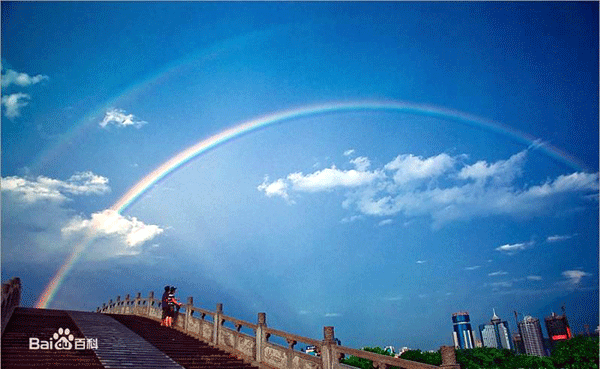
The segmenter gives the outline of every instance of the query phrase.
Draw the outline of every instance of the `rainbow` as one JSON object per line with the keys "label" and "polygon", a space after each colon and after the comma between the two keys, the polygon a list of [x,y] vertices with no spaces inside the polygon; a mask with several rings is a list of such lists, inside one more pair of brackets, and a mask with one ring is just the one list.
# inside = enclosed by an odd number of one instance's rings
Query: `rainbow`
{"label": "rainbow", "polygon": [[[241,123],[201,141],[182,151],[165,162],[143,178],[133,186],[111,206],[111,210],[122,213],[155,184],[193,159],[210,150],[233,139],[264,127],[291,120],[330,113],[361,111],[383,111],[402,112],[451,120],[471,126],[506,135],[528,146],[534,145],[545,152],[550,156],[577,170],[581,170],[582,166],[577,161],[558,149],[547,144],[539,146],[535,137],[529,135],[509,127],[460,112],[431,106],[392,101],[385,102],[365,102],[343,103],[336,102],[318,105],[306,106],[270,114]],[[36,303],[36,308],[46,308],[52,300],[64,280],[83,253],[94,236],[89,233],[83,242],[76,246],[74,250],[46,287]]]}

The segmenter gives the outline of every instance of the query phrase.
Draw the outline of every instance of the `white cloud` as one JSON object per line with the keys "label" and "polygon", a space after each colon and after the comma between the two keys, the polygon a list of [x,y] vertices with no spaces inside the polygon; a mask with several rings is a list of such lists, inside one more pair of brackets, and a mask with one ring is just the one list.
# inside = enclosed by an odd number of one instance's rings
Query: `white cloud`
{"label": "white cloud", "polygon": [[415,263],[419,264],[423,264],[427,262],[424,260],[419,260]]}
{"label": "white cloud", "polygon": [[338,317],[342,315],[339,313],[325,313],[324,316],[327,317]]}
{"label": "white cloud", "polygon": [[391,219],[387,219],[380,221],[378,224],[378,226],[382,226],[392,224],[393,222],[393,220]]}
{"label": "white cloud", "polygon": [[49,78],[48,76],[42,75],[30,76],[25,73],[20,73],[10,69],[8,69],[1,77],[1,85],[3,89],[13,84],[23,87],[38,83]]}
{"label": "white cloud", "polygon": [[63,181],[42,176],[38,176],[35,180],[14,176],[2,178],[2,192],[11,192],[21,200],[26,203],[33,203],[39,201],[51,201],[62,202],[68,199],[66,194],[77,195],[88,195],[93,194],[100,195],[109,192],[108,179],[88,171],[76,173],[67,180]]}
{"label": "white cloud", "polygon": [[551,243],[552,242],[557,242],[567,240],[573,237],[575,235],[555,235],[547,237],[546,241]]}
{"label": "white cloud", "polygon": [[479,269],[482,266],[477,265],[475,266],[465,267],[465,270],[469,270],[467,271]]}
{"label": "white cloud", "polygon": [[344,187],[349,188],[363,186],[371,183],[377,179],[382,178],[383,174],[379,172],[369,172],[353,170],[340,170],[333,166],[331,168],[327,168],[310,174],[304,175],[300,172],[293,173],[288,175],[287,179],[292,185],[295,190],[306,192],[317,192],[331,190],[337,187]]}
{"label": "white cloud", "polygon": [[591,274],[585,272],[580,270],[568,270],[561,273],[567,279],[568,283],[574,286],[578,285],[581,281],[583,277],[590,276]]}
{"label": "white cloud", "polygon": [[412,154],[406,155],[399,155],[392,161],[385,165],[384,169],[396,172],[393,178],[396,183],[403,184],[413,180],[420,180],[435,177],[441,175],[453,167],[455,163],[455,159],[444,153],[437,156],[424,159],[421,157],[413,156]]}
{"label": "white cloud", "polygon": [[262,184],[257,187],[258,191],[264,192],[267,197],[271,197],[278,196],[283,198],[289,203],[293,203],[293,201],[290,201],[287,191],[288,185],[283,179],[279,179],[276,181],[271,183],[267,183],[269,179],[266,175]]}
{"label": "white cloud", "polygon": [[[350,161],[357,169],[341,170],[334,166],[307,174],[295,172],[270,184],[266,181],[258,188],[268,196],[286,197],[294,192],[320,192],[338,190],[346,190],[342,208],[369,216],[389,217],[399,215],[409,218],[427,216],[432,219],[432,227],[437,228],[452,221],[501,215],[509,215],[521,218],[546,213],[553,209],[557,210],[557,205],[566,204],[566,196],[584,197],[598,190],[598,173],[573,173],[559,176],[540,184],[527,186],[514,184],[516,178],[522,175],[527,153],[526,149],[506,159],[491,163],[481,161],[469,166],[461,162],[466,155],[451,157],[445,154],[424,158],[410,154],[400,155],[381,168],[367,169],[372,164],[368,158],[362,157]],[[509,251],[505,248],[498,251]]]}
{"label": "white cloud", "polygon": [[99,124],[102,128],[106,128],[109,124],[115,125],[119,127],[123,127],[132,126],[138,129],[148,122],[139,120],[132,114],[125,114],[125,111],[120,109],[112,109],[107,111],[103,120]]}
{"label": "white cloud", "polygon": [[348,149],[350,150],[346,150],[343,154],[344,156],[348,156],[352,155],[355,151],[354,149]]}
{"label": "white cloud", "polygon": [[532,246],[535,242],[532,241],[525,243],[507,244],[500,246],[495,249],[497,251],[502,252],[508,255],[512,255],[516,253],[524,250]]}
{"label": "white cloud", "polygon": [[159,226],[146,224],[134,217],[124,216],[115,211],[110,209],[104,211],[92,214],[90,219],[85,219],[78,216],[72,219],[67,225],[62,228],[63,235],[70,237],[79,236],[80,239],[110,239],[112,241],[112,248],[108,250],[96,250],[96,253],[101,252],[103,256],[136,255],[141,252],[140,246],[146,242],[151,240],[164,231]]}
{"label": "white cloud", "polygon": [[488,273],[488,276],[494,276],[507,275],[508,273],[509,272],[501,271],[495,271],[497,272]]}
{"label": "white cloud", "polygon": [[366,157],[358,157],[350,161],[350,163],[354,164],[357,171],[366,171],[370,165],[370,160]]}
{"label": "white cloud", "polygon": [[462,179],[472,179],[480,181],[489,178],[494,178],[497,182],[508,183],[521,174],[522,169],[526,156],[526,151],[522,151],[513,155],[507,160],[501,160],[491,164],[489,164],[485,161],[479,161],[474,164],[463,167],[458,174],[458,177]]}
{"label": "white cloud", "polygon": [[531,276],[527,276],[527,280],[534,281],[541,281],[543,277],[535,275],[529,275]]}
{"label": "white cloud", "polygon": [[20,116],[20,109],[28,105],[28,100],[30,99],[30,95],[20,92],[9,95],[2,96],[1,101],[2,104],[5,108],[5,116],[10,119],[13,119]]}

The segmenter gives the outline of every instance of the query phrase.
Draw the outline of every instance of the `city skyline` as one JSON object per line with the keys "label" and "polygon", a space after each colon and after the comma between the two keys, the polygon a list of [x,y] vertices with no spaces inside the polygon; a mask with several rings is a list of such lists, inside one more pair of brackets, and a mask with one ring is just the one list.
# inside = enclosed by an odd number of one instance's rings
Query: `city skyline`
{"label": "city skyline", "polygon": [[308,337],[321,337],[323,326],[332,326],[344,345],[355,347],[395,344],[427,350],[453,344],[449,324],[452,313],[466,309],[474,326],[488,321],[493,308],[506,322],[514,310],[541,317],[565,303],[573,333],[598,323],[598,3],[483,3],[358,2],[186,3],[2,2],[2,281],[21,276],[24,306],[91,310],[117,295],[158,292],[166,285],[175,285],[182,300],[191,295],[199,306],[209,309],[222,302],[225,314],[253,322],[258,312],[267,312],[269,326]]}

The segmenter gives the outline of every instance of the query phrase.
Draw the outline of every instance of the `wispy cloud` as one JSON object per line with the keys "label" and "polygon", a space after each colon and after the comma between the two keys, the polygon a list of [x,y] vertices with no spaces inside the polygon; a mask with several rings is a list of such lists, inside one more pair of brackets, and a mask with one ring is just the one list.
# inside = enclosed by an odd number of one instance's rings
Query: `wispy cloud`
{"label": "wispy cloud", "polygon": [[34,84],[36,84],[44,80],[48,80],[49,78],[48,76],[39,74],[35,76],[31,76],[25,73],[20,73],[15,71],[9,68],[1,77],[1,84],[2,88],[6,88],[12,84],[24,87]]}
{"label": "wispy cloud", "polygon": [[586,277],[592,275],[590,274],[580,270],[568,270],[562,272],[563,277],[565,277],[568,283],[572,286],[577,286],[581,281],[583,277]]}
{"label": "wispy cloud", "polygon": [[345,156],[350,156],[356,151],[353,149],[348,149],[350,150],[346,150],[343,154]]}
{"label": "wispy cloud", "polygon": [[398,301],[403,300],[404,297],[400,295],[401,296],[397,296],[387,297],[383,299],[386,301]]}
{"label": "wispy cloud", "polygon": [[378,227],[379,226],[389,225],[393,223],[393,220],[391,219],[386,219],[381,221],[378,223]]}
{"label": "wispy cloud", "polygon": [[469,271],[478,269],[482,266],[479,265],[474,266],[466,267],[465,266],[465,270],[468,270]]}
{"label": "wispy cloud", "polygon": [[21,115],[20,110],[24,107],[28,105],[28,100],[30,99],[30,95],[20,92],[9,95],[2,96],[1,101],[2,105],[5,109],[5,116],[11,120]]}
{"label": "wispy cloud", "polygon": [[426,263],[426,260],[419,260],[415,262],[418,264],[422,264]]}
{"label": "wispy cloud", "polygon": [[351,223],[353,222],[365,218],[361,215],[354,215],[349,217],[345,217],[339,222],[344,223]]}
{"label": "wispy cloud", "polygon": [[[355,210],[367,216],[386,216],[402,215],[409,218],[421,216],[431,216],[433,229],[452,221],[497,215],[529,216],[546,212],[567,195],[576,196],[587,196],[591,192],[598,191],[598,173],[573,173],[559,176],[543,183],[526,187],[514,184],[516,178],[521,177],[527,156],[527,149],[506,159],[491,163],[479,161],[471,165],[464,164],[465,155],[451,156],[444,153],[426,158],[409,154],[400,155],[382,167],[368,170],[372,162],[366,157],[357,158],[349,162],[357,169],[344,170],[333,167],[306,174],[297,171],[275,181],[280,188],[286,183],[286,191],[271,192],[281,197],[288,196],[293,192],[327,192],[344,189],[346,198],[341,205],[346,209]],[[265,190],[270,183],[264,182],[260,189]]]}
{"label": "wispy cloud", "polygon": [[114,108],[107,111],[103,120],[99,123],[100,127],[105,128],[109,125],[114,125],[118,127],[123,127],[132,126],[136,128],[139,128],[148,123],[142,120],[137,119],[133,114],[126,114],[124,110]]}
{"label": "wispy cloud", "polygon": [[554,235],[552,236],[547,237],[546,241],[550,243],[554,242],[558,242],[563,241],[570,239],[576,235]]}
{"label": "wispy cloud", "polygon": [[496,276],[507,275],[508,273],[509,272],[501,271],[495,271],[497,272],[488,273],[488,276]]}
{"label": "wispy cloud", "polygon": [[535,275],[531,275],[526,277],[528,279],[526,280],[535,281],[541,281],[543,277]]}
{"label": "wispy cloud", "polygon": [[339,317],[342,315],[339,313],[331,313],[329,312],[324,314],[325,317]]}
{"label": "wispy cloud", "polygon": [[108,179],[88,171],[75,174],[65,181],[49,178],[44,176],[40,176],[35,179],[31,179],[14,176],[2,178],[2,192],[11,192],[23,201],[27,203],[31,203],[44,200],[62,202],[68,199],[67,195],[87,195],[94,194],[99,195],[109,192]]}
{"label": "wispy cloud", "polygon": [[497,247],[495,250],[503,253],[507,255],[513,255],[519,252],[529,248],[533,246],[535,242],[531,241],[525,243],[507,244]]}

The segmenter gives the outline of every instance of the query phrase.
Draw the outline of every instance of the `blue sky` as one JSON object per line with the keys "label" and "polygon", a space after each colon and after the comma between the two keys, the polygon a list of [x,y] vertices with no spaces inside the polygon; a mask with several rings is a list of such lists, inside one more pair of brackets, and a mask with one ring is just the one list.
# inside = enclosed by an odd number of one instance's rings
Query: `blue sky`
{"label": "blue sky", "polygon": [[[212,310],[217,302],[224,303],[226,314],[252,321],[264,310],[269,326],[320,339],[323,326],[332,325],[345,346],[394,345],[430,350],[451,343],[451,313],[467,309],[475,326],[489,321],[493,309],[515,329],[513,311],[542,318],[564,305],[575,332],[598,325],[598,3],[235,3],[2,3],[2,280],[20,275],[25,285],[23,303],[31,306],[86,232],[94,236],[83,256],[68,275],[49,307],[90,310],[119,294],[158,291],[166,284],[177,284],[181,297],[193,296],[196,304]],[[188,147],[226,129],[258,117],[309,105],[365,102],[405,102],[478,117],[475,123],[442,115],[419,114],[415,111],[351,110],[314,114],[278,123],[233,139],[199,156],[160,181],[120,215],[108,210],[125,192],[162,163]],[[485,128],[484,121],[495,122],[496,129]]]}

